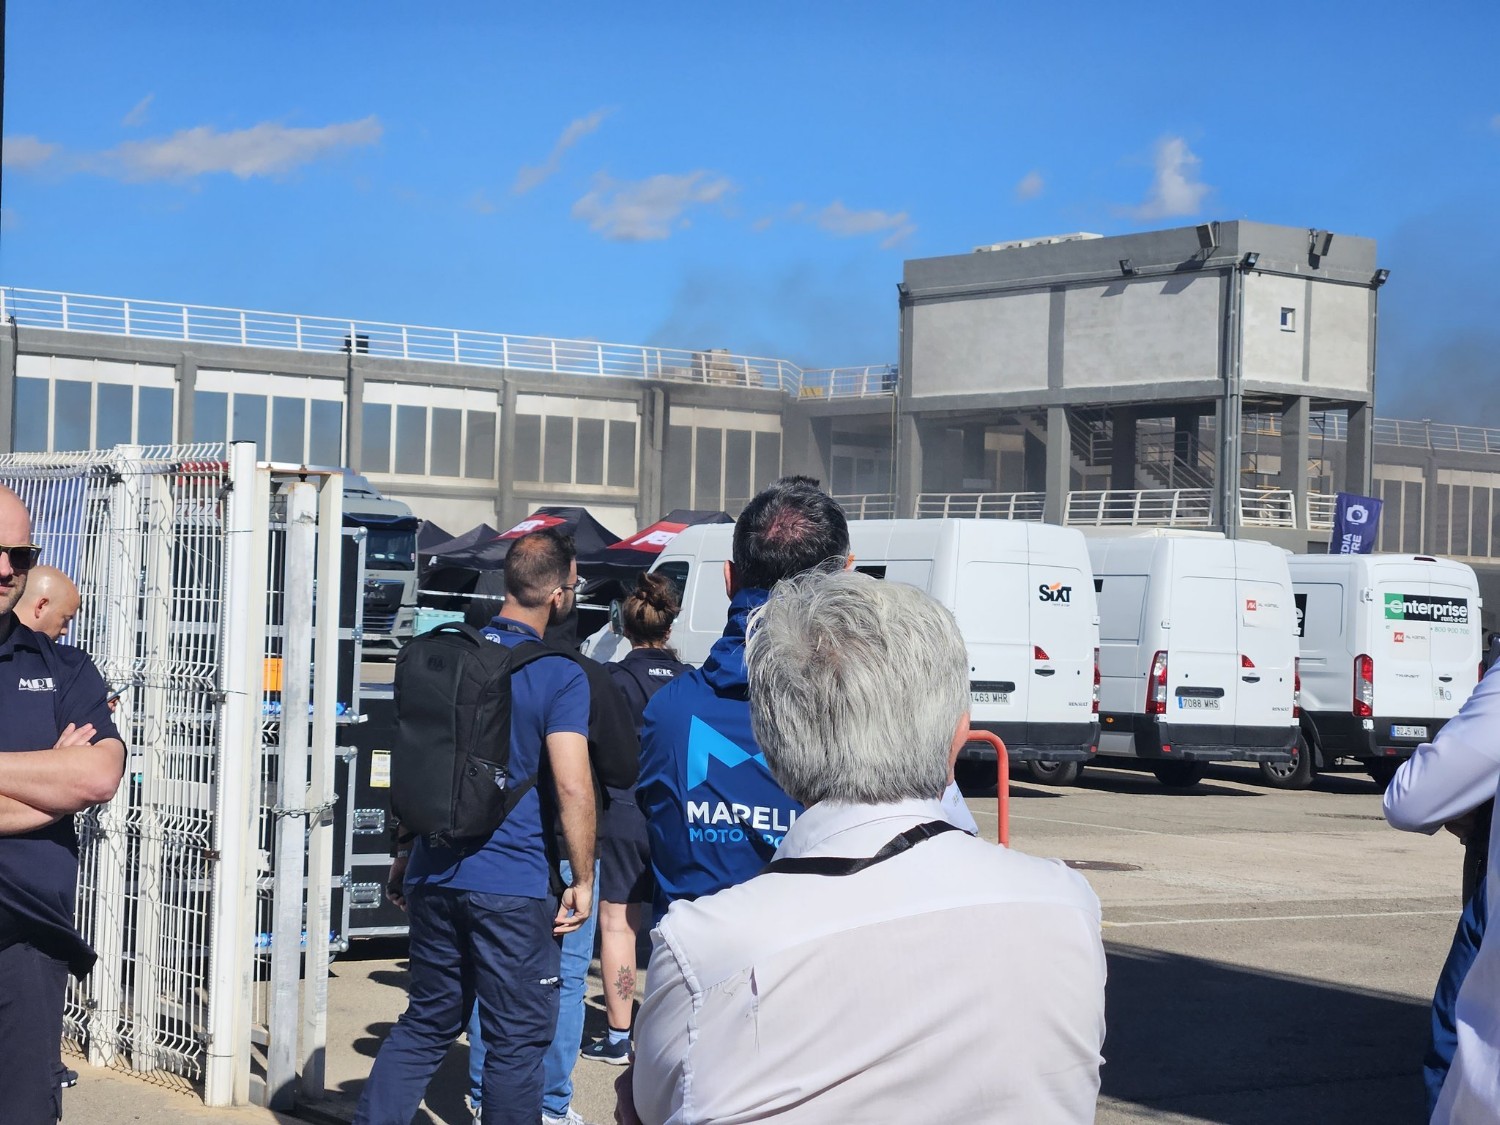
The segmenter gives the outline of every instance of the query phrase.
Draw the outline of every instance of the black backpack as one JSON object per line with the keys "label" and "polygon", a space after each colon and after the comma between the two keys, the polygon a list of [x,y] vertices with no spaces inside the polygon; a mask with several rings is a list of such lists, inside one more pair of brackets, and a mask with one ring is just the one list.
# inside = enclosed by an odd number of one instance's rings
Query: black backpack
{"label": "black backpack", "polygon": [[449,621],[405,643],[396,660],[394,687],[397,730],[392,753],[390,792],[392,810],[403,836],[415,835],[441,847],[477,847],[496,830],[536,782],[536,775],[515,783],[510,772],[511,728],[511,675],[540,657],[568,655],[531,640],[512,647],[491,640],[469,625]]}

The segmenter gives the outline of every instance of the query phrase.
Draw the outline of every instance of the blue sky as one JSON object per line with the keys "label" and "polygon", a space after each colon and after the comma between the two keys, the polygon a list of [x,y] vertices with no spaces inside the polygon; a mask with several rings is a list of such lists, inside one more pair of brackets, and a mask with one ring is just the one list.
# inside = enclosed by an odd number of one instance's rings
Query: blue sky
{"label": "blue sky", "polygon": [[1496,399],[1478,415],[1500,425],[1500,117],[1500,5],[1359,3],[1168,4],[830,3],[555,5],[345,3],[139,4],[11,0],[8,11],[0,281],[19,286],[301,313],[779,355],[809,366],[879,362],[896,357],[896,287],[904,258],[964,252],[981,243],[1076,230],[1116,233],[1236,217],[1375,237],[1392,280],[1382,293],[1381,413],[1440,414],[1426,380],[1462,389],[1466,421],[1476,393]]}

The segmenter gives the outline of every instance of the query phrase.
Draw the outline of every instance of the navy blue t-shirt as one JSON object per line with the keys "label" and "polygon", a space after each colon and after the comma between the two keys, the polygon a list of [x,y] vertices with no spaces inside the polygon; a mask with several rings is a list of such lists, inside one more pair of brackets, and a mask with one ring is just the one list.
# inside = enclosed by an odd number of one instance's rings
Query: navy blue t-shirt
{"label": "navy blue t-shirt", "polygon": [[[67,724],[93,724],[97,741],[120,738],[107,705],[105,682],[86,652],[70,646],[59,646],[7,615],[13,627],[0,643],[0,752],[30,751],[51,748]],[[95,955],[78,933],[75,924],[75,892],[78,868],[77,840],[72,816],[65,816],[53,824],[24,834],[0,837],[0,928],[68,963],[79,976],[91,965]],[[0,631],[5,630],[6,618],[0,616]]]}
{"label": "navy blue t-shirt", "polygon": [[[421,839],[415,840],[406,876],[406,886],[428,885],[543,899],[549,896],[550,886],[540,793],[533,786],[480,849],[469,853],[428,845]],[[546,736],[559,731],[587,736],[591,698],[586,674],[573,659],[560,655],[529,663],[511,678],[512,695],[510,775],[521,782],[539,770]],[[536,632],[525,624],[497,616],[483,632],[491,641],[513,647],[527,640],[541,640]]]}

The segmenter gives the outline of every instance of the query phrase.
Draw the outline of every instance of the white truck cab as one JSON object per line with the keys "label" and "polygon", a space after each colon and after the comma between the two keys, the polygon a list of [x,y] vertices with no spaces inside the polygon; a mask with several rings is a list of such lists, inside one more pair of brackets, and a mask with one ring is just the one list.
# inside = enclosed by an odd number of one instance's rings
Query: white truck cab
{"label": "white truck cab", "polygon": [[1241,760],[1281,765],[1290,762],[1297,739],[1295,606],[1285,552],[1262,541],[1226,539],[1217,534],[1156,529],[1086,535],[1100,611],[1101,726],[1099,758],[1135,758],[1150,762],[1159,780],[1170,787],[1196,784],[1210,761]]}
{"label": "white truck cab", "polygon": [[[1056,784],[1070,782],[1097,747],[1097,609],[1085,542],[1078,530],[1034,523],[950,519],[946,520],[859,520],[848,524],[855,569],[881,579],[916,585],[954,612],[969,651],[972,727],[996,733],[1003,741],[1012,760],[1027,762],[1034,778]],[[731,554],[733,525],[710,525],[685,528],[665,550],[651,570],[672,576],[683,590],[683,607],[671,636],[682,660],[700,665],[723,632],[729,605],[722,572]],[[994,759],[988,744],[970,743],[963,756]]]}
{"label": "white truck cab", "polygon": [[1302,708],[1315,731],[1314,758],[1325,766],[1342,757],[1358,759],[1382,786],[1418,745],[1429,740],[1459,710],[1478,681],[1483,654],[1478,583],[1473,568],[1453,560],[1421,555],[1370,554],[1366,555],[1293,555],[1287,558],[1295,589],[1301,650]]}

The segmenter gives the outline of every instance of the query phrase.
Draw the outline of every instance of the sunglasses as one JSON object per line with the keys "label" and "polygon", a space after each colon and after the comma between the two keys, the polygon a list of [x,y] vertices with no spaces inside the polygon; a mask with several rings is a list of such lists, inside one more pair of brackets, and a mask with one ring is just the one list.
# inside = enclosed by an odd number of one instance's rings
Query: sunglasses
{"label": "sunglasses", "polygon": [[0,544],[0,552],[8,556],[12,573],[22,574],[26,573],[36,566],[39,561],[42,549],[38,544],[10,545]]}
{"label": "sunglasses", "polygon": [[555,589],[566,592],[570,591],[576,594],[585,584],[587,580],[579,577],[575,582],[561,585]]}

